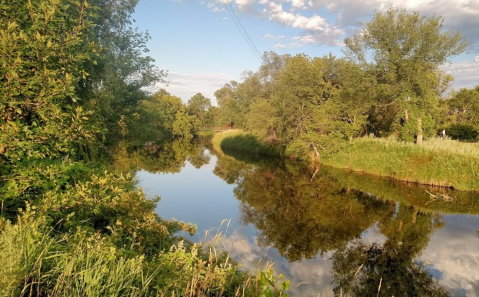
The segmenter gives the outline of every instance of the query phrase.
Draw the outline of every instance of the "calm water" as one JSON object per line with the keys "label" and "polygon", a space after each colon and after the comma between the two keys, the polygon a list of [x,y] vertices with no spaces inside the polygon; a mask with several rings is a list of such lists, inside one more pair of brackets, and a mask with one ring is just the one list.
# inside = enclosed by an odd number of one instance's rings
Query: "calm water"
{"label": "calm water", "polygon": [[246,155],[233,156],[213,152],[207,143],[191,144],[183,141],[140,152],[137,175],[138,183],[149,196],[161,195],[156,212],[164,218],[196,223],[199,230],[192,238],[198,241],[205,238],[205,233],[214,234],[221,232],[226,237],[221,246],[244,264],[244,268],[254,271],[259,262],[274,261],[276,272],[285,274],[291,281],[291,296],[329,296],[333,296],[333,287],[339,292],[353,292],[350,296],[375,296],[381,282],[381,296],[440,296],[446,293],[452,296],[479,296],[479,195],[475,193],[447,191],[438,189],[417,187],[321,166],[318,170],[277,160],[251,159]]}

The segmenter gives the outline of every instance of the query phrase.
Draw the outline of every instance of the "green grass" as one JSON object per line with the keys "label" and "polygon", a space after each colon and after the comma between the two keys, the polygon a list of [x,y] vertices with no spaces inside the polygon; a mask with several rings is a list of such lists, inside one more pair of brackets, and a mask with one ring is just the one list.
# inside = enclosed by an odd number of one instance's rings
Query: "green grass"
{"label": "green grass", "polygon": [[199,130],[192,133],[196,136],[203,137],[207,137],[214,136],[216,132],[211,130]]}
{"label": "green grass", "polygon": [[385,176],[404,181],[437,186],[450,187],[463,190],[479,190],[479,144],[469,143],[462,143],[448,139],[433,139],[426,141],[421,145],[400,142],[392,139],[383,139],[364,137],[355,140],[341,150],[322,157],[322,163],[340,168],[346,168],[381,176]]}

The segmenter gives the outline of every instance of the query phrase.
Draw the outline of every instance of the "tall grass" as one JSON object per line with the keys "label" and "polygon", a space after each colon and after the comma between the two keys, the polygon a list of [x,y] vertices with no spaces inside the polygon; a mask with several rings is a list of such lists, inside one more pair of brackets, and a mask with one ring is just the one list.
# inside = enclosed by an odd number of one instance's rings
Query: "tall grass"
{"label": "tall grass", "polygon": [[259,271],[256,277],[239,271],[239,265],[231,261],[227,253],[215,249],[219,239],[215,237],[208,245],[187,245],[180,241],[168,250],[151,257],[131,252],[130,247],[117,248],[109,239],[99,233],[91,235],[79,230],[74,234],[55,236],[46,230],[41,220],[35,220],[35,211],[29,211],[13,225],[7,220],[0,220],[0,262],[0,297],[27,296],[49,296],[53,297],[68,296],[96,297],[105,296],[263,296],[288,296],[283,292],[289,288],[284,282],[277,282],[271,264]]}
{"label": "tall grass", "polygon": [[463,190],[479,190],[479,144],[471,143],[463,143],[447,139],[432,139],[424,141],[422,145],[401,142],[394,139],[382,139],[370,137],[363,137],[355,140],[339,151],[330,154],[323,157],[322,162],[335,167],[344,168],[365,172],[381,176],[386,176],[405,181],[438,186],[451,187]]}

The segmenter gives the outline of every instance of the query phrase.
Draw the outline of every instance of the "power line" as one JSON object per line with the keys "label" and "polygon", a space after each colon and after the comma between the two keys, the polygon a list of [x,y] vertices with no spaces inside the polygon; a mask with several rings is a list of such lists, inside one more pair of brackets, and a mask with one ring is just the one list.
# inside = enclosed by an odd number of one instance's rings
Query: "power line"
{"label": "power line", "polygon": [[249,35],[247,31],[243,25],[243,24],[240,18],[238,13],[234,7],[231,3],[232,2],[229,2],[230,6],[231,7],[233,12],[237,19],[241,27],[245,33],[247,37],[251,43],[253,47],[256,54],[260,57],[261,57],[261,54],[256,47],[253,41]]}
{"label": "power line", "polygon": [[235,9],[231,3],[229,1],[231,0],[222,0],[222,1],[229,13],[233,19],[236,25],[243,37],[258,60],[262,63],[261,55],[257,49],[253,41],[250,37],[247,31],[243,25]]}

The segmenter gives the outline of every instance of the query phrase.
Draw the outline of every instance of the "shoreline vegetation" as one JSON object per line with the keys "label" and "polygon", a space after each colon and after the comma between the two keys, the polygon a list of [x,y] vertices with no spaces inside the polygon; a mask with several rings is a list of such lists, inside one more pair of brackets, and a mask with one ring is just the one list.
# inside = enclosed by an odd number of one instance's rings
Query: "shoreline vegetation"
{"label": "shoreline vegetation", "polygon": [[[396,140],[392,138],[376,138],[369,136],[355,139],[335,151],[322,153],[320,163],[337,168],[341,168],[382,177],[386,177],[400,181],[411,183],[471,191],[479,191],[479,148],[477,144],[460,142],[449,139],[432,138],[425,141],[420,145]],[[238,130],[225,131],[215,135],[212,141],[215,148],[226,148],[260,154],[299,158],[297,156],[284,154],[284,150],[279,149],[273,145],[263,141],[256,135]],[[311,158],[304,158],[311,162]]]}

